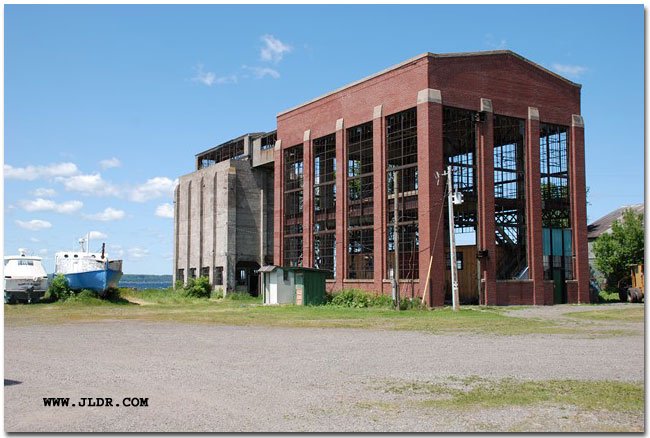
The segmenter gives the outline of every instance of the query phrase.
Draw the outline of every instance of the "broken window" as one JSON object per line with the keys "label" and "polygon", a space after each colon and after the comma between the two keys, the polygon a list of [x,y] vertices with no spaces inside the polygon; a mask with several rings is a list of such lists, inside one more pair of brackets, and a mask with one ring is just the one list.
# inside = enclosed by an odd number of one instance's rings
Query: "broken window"
{"label": "broken window", "polygon": [[558,275],[563,276],[565,280],[573,279],[572,245],[570,215],[569,176],[568,167],[569,131],[567,127],[541,123],[540,128],[540,162],[541,178],[544,278],[548,280],[556,279]]}
{"label": "broken window", "polygon": [[198,169],[201,169],[229,159],[240,157],[244,154],[244,140],[242,137],[241,139],[229,141],[203,154],[198,157]]}
{"label": "broken window", "polygon": [[303,171],[304,167],[303,158],[303,148],[301,144],[284,150],[284,258],[283,262],[285,266],[302,266],[302,260],[303,244],[302,240],[303,226]]}
{"label": "broken window", "polygon": [[209,277],[210,269],[210,267],[201,267],[200,272],[200,276],[203,277]]}
{"label": "broken window", "polygon": [[524,277],[528,266],[527,255],[525,176],[525,125],[524,120],[498,115],[494,115],[494,149],[493,153],[494,163],[495,236],[496,240],[496,274],[498,280],[517,279]]}
{"label": "broken window", "polygon": [[370,279],[374,277],[373,245],[374,239],[373,222],[373,137],[372,122],[347,129],[347,171],[348,205],[347,211],[348,221],[348,242],[347,279]]}
{"label": "broken window", "polygon": [[218,266],[214,268],[214,273],[213,284],[216,285],[223,285],[223,268],[222,266]]}
{"label": "broken window", "polygon": [[[411,280],[419,278],[419,240],[418,217],[418,185],[417,156],[417,118],[416,107],[386,117],[387,194],[387,260],[387,271],[390,272],[394,268],[395,258],[394,219],[395,214],[394,201],[397,195],[398,205],[397,217],[398,221],[399,252],[399,277],[403,280]],[[395,193],[395,176],[397,172],[398,178],[398,193]]]}
{"label": "broken window", "polygon": [[313,140],[314,166],[314,212],[314,267],[330,271],[327,278],[334,278],[336,274],[335,270],[336,246],[335,230],[336,226],[336,148],[335,133]]}
{"label": "broken window", "polygon": [[275,131],[266,135],[261,138],[261,144],[260,149],[263,150],[273,149],[275,145],[277,138],[277,132]]}

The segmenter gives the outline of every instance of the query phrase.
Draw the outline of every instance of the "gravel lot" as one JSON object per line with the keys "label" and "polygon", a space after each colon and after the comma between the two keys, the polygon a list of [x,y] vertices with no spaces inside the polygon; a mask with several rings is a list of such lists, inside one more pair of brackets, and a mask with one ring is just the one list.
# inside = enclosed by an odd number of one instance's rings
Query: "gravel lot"
{"label": "gravel lot", "polygon": [[[428,410],[386,408],[385,402],[401,401],[379,389],[388,381],[433,381],[456,376],[478,375],[487,378],[517,377],[527,379],[584,379],[644,381],[644,340],[642,330],[637,336],[580,338],[563,335],[495,336],[477,335],[433,335],[425,333],[338,329],[310,329],[219,326],[123,321],[5,328],[5,431],[10,432],[56,431],[458,431],[523,429],[528,430],[609,430],[621,427],[643,429],[643,414],[613,413],[606,417],[555,406],[476,410],[460,415]],[[43,397],[71,397],[71,403],[83,397],[110,397],[119,404],[124,397],[148,397],[148,407],[133,408],[117,407],[43,407]]]}

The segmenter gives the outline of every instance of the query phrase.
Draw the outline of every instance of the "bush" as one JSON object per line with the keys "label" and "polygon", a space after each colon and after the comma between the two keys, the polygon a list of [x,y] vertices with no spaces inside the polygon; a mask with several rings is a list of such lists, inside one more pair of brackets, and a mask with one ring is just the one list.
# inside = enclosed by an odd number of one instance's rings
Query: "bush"
{"label": "bush", "polygon": [[220,287],[219,286],[212,294],[212,298],[219,299],[225,298],[224,297],[224,293],[222,288]]}
{"label": "bush", "polygon": [[247,300],[253,298],[251,295],[245,292],[230,292],[232,293],[228,293],[225,297],[226,299],[235,300]]}
{"label": "bush", "polygon": [[178,290],[184,289],[184,284],[183,280],[180,280],[180,279],[176,281],[174,286],[173,289]]}
{"label": "bush", "polygon": [[211,285],[208,277],[199,277],[190,279],[184,289],[186,296],[192,298],[209,298],[212,290],[212,286]]}
{"label": "bush", "polygon": [[330,305],[355,308],[378,307],[389,307],[393,305],[391,296],[371,294],[360,290],[350,289],[346,289],[333,296],[329,302]]}
{"label": "bush", "polygon": [[70,288],[68,280],[61,273],[52,280],[49,286],[48,291],[49,298],[53,301],[63,301],[70,297],[73,294]]}

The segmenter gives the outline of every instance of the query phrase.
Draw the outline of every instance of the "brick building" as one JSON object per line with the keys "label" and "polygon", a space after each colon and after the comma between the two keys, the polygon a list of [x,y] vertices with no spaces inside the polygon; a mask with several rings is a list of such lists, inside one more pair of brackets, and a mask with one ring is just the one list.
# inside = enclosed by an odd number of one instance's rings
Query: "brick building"
{"label": "brick building", "polygon": [[[467,256],[459,258],[460,268],[477,274],[461,276],[461,295],[466,302],[478,301],[490,305],[589,302],[583,119],[580,115],[580,86],[510,51],[489,52],[422,55],[283,112],[277,116],[277,139],[274,152],[274,213],[273,260],[278,265],[315,267],[332,271],[328,289],[357,288],[391,294],[389,278],[394,267],[394,180],[397,175],[399,277],[402,296],[425,297],[430,305],[441,306],[449,296],[446,256],[448,249],[444,176],[436,177],[450,164],[453,168],[453,187],[464,194],[464,203],[455,209],[456,233],[470,235]],[[430,290],[422,291],[431,261]]]}

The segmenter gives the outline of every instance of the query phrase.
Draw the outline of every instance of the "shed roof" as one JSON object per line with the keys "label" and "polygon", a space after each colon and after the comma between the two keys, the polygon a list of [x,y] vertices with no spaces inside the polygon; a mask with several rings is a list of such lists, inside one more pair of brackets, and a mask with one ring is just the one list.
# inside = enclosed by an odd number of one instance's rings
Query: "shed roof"
{"label": "shed roof", "polygon": [[622,218],[624,212],[629,209],[634,210],[632,211],[643,213],[644,211],[644,203],[636,204],[623,206],[609,213],[588,225],[587,229],[588,233],[588,240],[592,240],[597,238],[602,234],[610,230],[614,222]]}

